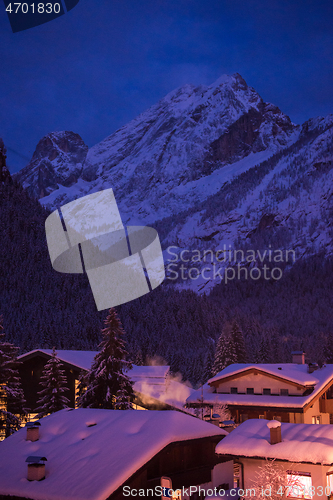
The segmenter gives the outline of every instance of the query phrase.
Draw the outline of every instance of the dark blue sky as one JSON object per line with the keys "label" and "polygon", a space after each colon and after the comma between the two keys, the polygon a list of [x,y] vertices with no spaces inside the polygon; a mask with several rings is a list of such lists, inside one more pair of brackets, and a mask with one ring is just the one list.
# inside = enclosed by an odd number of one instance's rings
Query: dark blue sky
{"label": "dark blue sky", "polygon": [[[57,130],[71,130],[80,134],[88,145],[92,146],[113,132],[175,88],[186,83],[209,84],[225,73],[239,72],[265,99],[277,105],[296,122],[300,123],[313,116],[333,113],[333,1],[303,1],[189,0],[80,0],[79,4],[69,13],[51,22],[13,35],[3,5],[0,17],[1,60],[0,107],[1,112],[0,133],[7,146],[30,158],[37,143],[46,133]],[[26,161],[8,151],[8,163],[12,172],[25,165]]]}

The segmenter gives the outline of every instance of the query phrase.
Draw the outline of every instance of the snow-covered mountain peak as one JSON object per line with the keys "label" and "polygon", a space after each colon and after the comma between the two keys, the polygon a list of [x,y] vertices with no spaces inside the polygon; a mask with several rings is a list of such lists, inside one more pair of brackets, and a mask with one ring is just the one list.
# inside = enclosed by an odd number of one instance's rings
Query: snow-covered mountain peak
{"label": "snow-covered mountain peak", "polygon": [[22,182],[23,186],[27,188],[32,195],[42,198],[49,194],[61,184],[68,187],[74,184],[79,178],[88,151],[88,147],[79,135],[70,131],[51,132],[40,140],[29,164],[16,175],[16,178]]}
{"label": "snow-covered mountain peak", "polygon": [[[218,249],[225,244],[244,248],[249,245],[257,249],[269,246],[277,248],[296,248],[300,255],[308,255],[323,249],[333,253],[331,221],[333,212],[333,197],[331,191],[333,179],[333,115],[311,119],[301,126],[295,124],[274,104],[264,102],[258,93],[246,83],[239,74],[224,75],[211,85],[185,85],[171,92],[157,103],[89,150],[78,135],[70,132],[59,132],[50,134],[41,140],[31,161],[16,177],[46,206],[53,209],[79,197],[109,188],[113,189],[124,224],[154,224],[160,234],[163,248],[172,245],[182,248]],[[197,281],[184,284],[198,290],[207,290],[215,284]]]}

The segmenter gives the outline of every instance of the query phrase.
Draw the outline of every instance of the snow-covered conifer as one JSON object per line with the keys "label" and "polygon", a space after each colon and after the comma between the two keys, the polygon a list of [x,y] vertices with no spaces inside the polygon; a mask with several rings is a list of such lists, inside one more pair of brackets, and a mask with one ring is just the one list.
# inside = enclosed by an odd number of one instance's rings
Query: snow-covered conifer
{"label": "snow-covered conifer", "polygon": [[233,321],[231,325],[231,335],[234,346],[236,357],[237,363],[246,363],[247,359],[247,355],[244,338],[243,333],[237,321]]}
{"label": "snow-covered conifer", "polygon": [[2,318],[0,316],[0,434],[6,437],[13,433],[14,431],[19,429],[21,422],[27,412],[24,407],[25,401],[18,370],[19,363],[17,360],[17,355],[18,349],[12,344],[4,341],[5,334],[3,333]]}
{"label": "snow-covered conifer", "polygon": [[237,361],[235,349],[233,341],[231,334],[231,326],[228,322],[224,327],[220,336],[217,343],[215,354],[214,364],[212,374],[214,376],[226,367],[236,362]]}
{"label": "snow-covered conifer", "polygon": [[124,332],[117,314],[114,309],[110,309],[107,317],[105,321],[105,327],[102,331],[103,339],[99,347],[100,351],[95,357],[90,371],[85,378],[87,386],[86,390],[79,398],[79,405],[83,407],[112,409],[120,408],[123,409],[128,408],[133,398],[133,392],[132,383],[126,373],[132,366],[130,362],[126,360],[127,354],[123,338]]}
{"label": "snow-covered conifer", "polygon": [[64,372],[63,365],[57,355],[55,348],[53,348],[52,356],[45,365],[41,378],[40,384],[42,388],[38,393],[40,397],[37,403],[40,405],[37,410],[38,414],[38,419],[48,414],[56,412],[67,407],[68,407],[69,402],[68,398],[63,394],[68,390],[67,383],[67,379]]}

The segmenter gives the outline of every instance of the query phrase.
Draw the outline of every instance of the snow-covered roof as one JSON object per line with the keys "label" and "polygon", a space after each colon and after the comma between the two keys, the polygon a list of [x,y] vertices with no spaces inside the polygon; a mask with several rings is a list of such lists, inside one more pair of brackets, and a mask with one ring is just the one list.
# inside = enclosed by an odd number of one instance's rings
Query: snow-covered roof
{"label": "snow-covered roof", "polygon": [[[125,411],[85,409],[69,410],[65,409],[42,419],[40,429],[40,439],[35,442],[25,441],[26,429],[22,429],[0,443],[0,495],[10,495],[31,498],[35,500],[105,500],[132,475],[167,445],[174,442],[220,435],[227,435],[225,431],[189,415],[174,411],[149,411],[129,410]],[[47,457],[45,480],[29,482],[26,478],[27,470],[26,458],[30,455],[38,455]]]}
{"label": "snow-covered roof", "polygon": [[[166,365],[138,366],[134,364],[132,368],[127,374],[134,383],[134,389],[146,403],[159,401],[173,407],[184,410],[185,401],[194,391],[191,387],[174,378],[170,377],[170,366]],[[58,350],[57,355],[60,360],[84,370],[89,370],[97,351]],[[23,360],[27,357],[41,353],[51,356],[53,350],[45,349],[38,349],[19,356],[19,360]]]}
{"label": "snow-covered roof", "polygon": [[[279,378],[305,386],[312,386],[318,384],[317,372],[308,373],[308,364],[282,363],[278,364],[231,364],[208,381],[208,384],[218,381],[222,381],[224,378],[238,375],[245,371],[254,369]],[[333,365],[327,365],[332,367],[327,371],[327,374],[333,378]]]}
{"label": "snow-covered roof", "polygon": [[[90,351],[68,350],[56,350],[58,358],[62,361],[70,364],[84,370],[90,370],[93,360],[98,351]],[[26,358],[39,353],[43,353],[52,356],[52,349],[37,349],[19,356],[18,359],[23,360]]]}
{"label": "snow-covered roof", "polygon": [[333,464],[333,426],[329,425],[303,424],[296,424],[282,423],[281,428],[282,442],[272,445],[270,443],[270,430],[267,425],[269,421],[262,419],[249,419],[235,429],[217,445],[216,450],[218,454],[249,457],[256,457],[286,460],[292,462],[302,462],[324,464],[329,465]]}
{"label": "snow-covered roof", "polygon": [[[56,350],[57,356],[61,361],[70,364],[84,370],[90,370],[94,357],[100,351],[90,351],[68,350]],[[133,365],[130,375],[133,381],[143,378],[148,378],[165,379],[169,372],[170,367],[166,365],[162,366],[139,366]],[[37,349],[26,353],[18,357],[21,361],[28,357],[41,353],[51,356],[53,351],[50,349]],[[157,379],[155,383],[158,383]]]}
{"label": "snow-covered roof", "polygon": [[[319,395],[319,394],[333,379],[333,364],[328,364],[310,374],[307,373],[308,364],[260,364],[256,365],[240,364],[233,364],[223,370],[217,375],[211,379],[201,388],[191,394],[187,399],[187,403],[193,404],[203,402],[209,404],[215,402],[228,405],[256,406],[269,407],[294,408],[302,408]],[[249,369],[249,367],[258,369],[259,366],[263,371],[275,375],[274,370],[278,370],[278,374],[285,373],[287,378],[304,386],[309,386],[313,387],[313,391],[306,396],[284,396],[253,394],[230,394],[214,393],[214,388],[209,385],[213,380],[222,380],[227,376],[238,375],[243,371]],[[298,374],[298,382],[296,375]]]}
{"label": "snow-covered roof", "polygon": [[129,372],[130,374],[130,378],[134,381],[142,379],[149,378],[156,379],[155,382],[156,384],[160,383],[164,383],[165,379],[169,373],[170,369],[169,365],[159,366],[156,365],[152,366],[141,366],[133,365],[133,369]]}

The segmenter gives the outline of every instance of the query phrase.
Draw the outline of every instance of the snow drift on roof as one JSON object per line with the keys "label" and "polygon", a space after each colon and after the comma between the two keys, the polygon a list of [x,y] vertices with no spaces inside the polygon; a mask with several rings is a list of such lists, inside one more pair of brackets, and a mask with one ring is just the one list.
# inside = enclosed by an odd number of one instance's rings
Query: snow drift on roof
{"label": "snow drift on roof", "polygon": [[250,419],[243,423],[234,430],[224,439],[217,445],[216,450],[217,454],[251,457],[259,457],[286,460],[293,462],[304,462],[317,463],[329,465],[333,463],[333,426],[329,425],[301,424],[297,424],[281,423],[282,442],[272,445],[270,443],[270,431],[267,425],[269,421],[262,419]]}
{"label": "snow drift on roof", "polygon": [[155,366],[141,366],[133,365],[133,369],[129,372],[131,380],[137,380],[143,378],[158,378],[165,379],[169,372],[171,368],[167,365],[161,366],[153,365]]}
{"label": "snow drift on roof", "polygon": [[[211,379],[201,388],[193,392],[187,399],[187,403],[197,404],[203,401],[204,403],[211,404],[215,402],[223,404],[232,405],[259,406],[269,407],[296,408],[302,408],[313,400],[333,379],[333,364],[328,364],[308,375],[314,383],[314,388],[312,392],[306,396],[284,396],[266,395],[230,394],[214,393],[214,388],[208,385],[213,379]],[[305,373],[308,365],[283,364],[249,365],[239,364],[234,364],[219,372],[224,374],[228,370],[228,375],[239,373],[244,369],[244,366],[251,367],[282,367],[281,373],[284,369],[288,372],[288,367],[300,367],[300,373]],[[217,379],[218,375],[213,378]]]}
{"label": "snow drift on roof", "polygon": [[[81,369],[86,370],[90,370],[93,360],[98,351],[90,351],[68,350],[57,350],[57,357],[62,361],[76,366]],[[37,349],[19,356],[19,360],[24,360],[24,358],[31,355],[31,354],[40,352],[52,356],[52,350],[48,349]]]}
{"label": "snow drift on roof", "polygon": [[[130,410],[124,411],[110,410],[78,409],[60,411],[41,420],[40,439],[35,442],[25,441],[26,429],[22,429],[0,443],[0,495],[13,495],[40,500],[104,500],[119,487],[135,472],[167,445],[173,442],[219,435],[226,435],[225,431],[191,416],[175,411],[148,411]],[[45,480],[29,482],[26,478],[27,469],[26,458],[31,455],[45,456],[47,460]]]}
{"label": "snow drift on roof", "polygon": [[[216,381],[222,380],[223,378],[239,374],[243,371],[251,369],[255,369],[260,370],[272,375],[306,386],[318,384],[318,379],[316,376],[316,371],[310,374],[307,372],[308,368],[307,364],[284,363],[280,364],[233,364],[228,366],[207,382],[210,384]],[[331,375],[333,375],[333,366],[331,369]]]}

